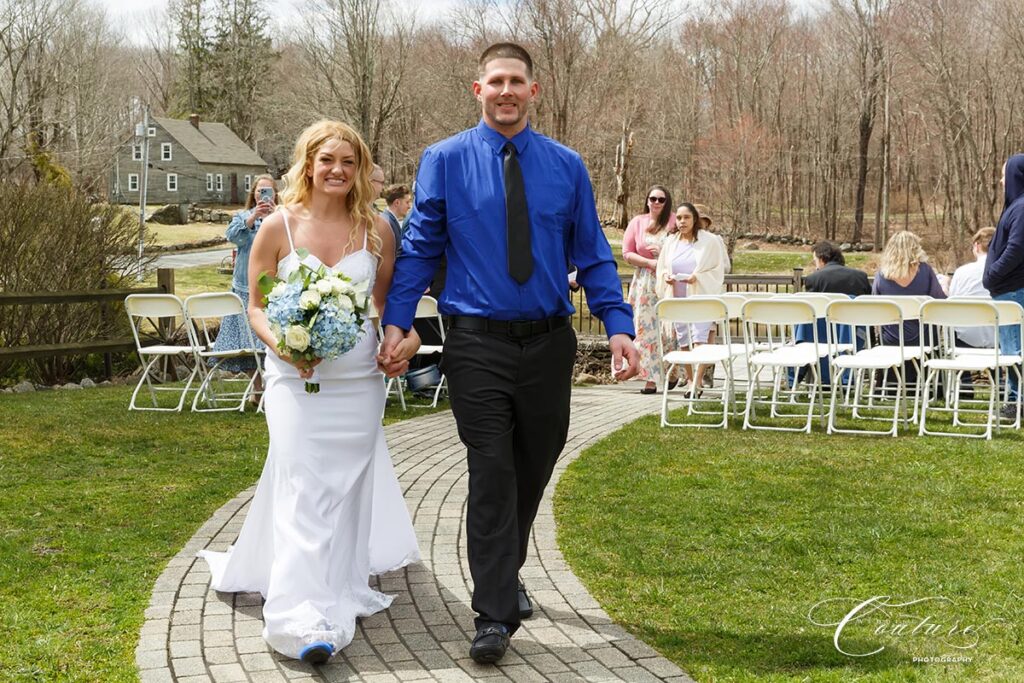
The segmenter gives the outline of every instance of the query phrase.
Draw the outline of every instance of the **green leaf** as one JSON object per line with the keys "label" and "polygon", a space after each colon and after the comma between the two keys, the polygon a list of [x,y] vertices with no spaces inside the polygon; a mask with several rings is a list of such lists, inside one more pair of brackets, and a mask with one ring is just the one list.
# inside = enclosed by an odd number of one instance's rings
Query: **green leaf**
{"label": "green leaf", "polygon": [[258,287],[260,292],[264,297],[264,301],[266,300],[266,296],[270,293],[277,282],[276,278],[272,277],[267,272],[262,272],[258,279]]}
{"label": "green leaf", "polygon": [[[309,251],[305,248],[298,248],[294,250],[300,259],[304,259],[309,256]],[[300,267],[306,265],[304,264],[300,264]]]}

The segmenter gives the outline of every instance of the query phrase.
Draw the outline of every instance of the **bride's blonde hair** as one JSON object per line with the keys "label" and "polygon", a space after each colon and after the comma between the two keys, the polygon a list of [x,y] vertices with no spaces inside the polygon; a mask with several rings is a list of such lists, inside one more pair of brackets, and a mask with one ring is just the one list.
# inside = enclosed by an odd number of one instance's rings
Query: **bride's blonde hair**
{"label": "bride's blonde hair", "polygon": [[313,187],[308,172],[312,167],[315,154],[325,143],[332,142],[348,142],[356,154],[356,171],[350,190],[345,197],[345,203],[356,228],[351,231],[346,251],[350,253],[356,249],[365,234],[369,235],[367,242],[372,253],[379,258],[382,250],[382,241],[375,228],[376,214],[372,206],[374,195],[370,182],[373,166],[369,149],[357,132],[345,123],[331,120],[321,120],[309,126],[300,134],[294,149],[291,167],[285,175],[286,187],[280,194],[281,203],[286,206],[305,203],[311,195]]}

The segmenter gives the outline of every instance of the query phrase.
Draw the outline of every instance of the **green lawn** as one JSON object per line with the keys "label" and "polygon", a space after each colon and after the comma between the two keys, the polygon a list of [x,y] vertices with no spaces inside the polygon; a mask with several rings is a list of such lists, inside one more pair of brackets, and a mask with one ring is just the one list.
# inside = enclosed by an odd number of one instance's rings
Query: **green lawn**
{"label": "green lawn", "polygon": [[152,234],[152,243],[161,246],[196,242],[219,238],[226,243],[224,236],[228,225],[217,223],[191,223],[184,225],[165,225],[148,222],[147,227]]}
{"label": "green lawn", "polygon": [[[266,453],[267,434],[263,415],[254,413],[128,413],[129,388],[117,387],[77,391],[45,392],[23,395],[0,394],[0,598],[0,681],[135,681],[134,650],[153,583],[169,560],[217,508],[258,479]],[[386,422],[404,417],[389,407]],[[430,410],[410,410],[405,416],[421,415]]]}
{"label": "green lawn", "polygon": [[[175,293],[182,299],[192,294],[208,292],[231,292],[232,273],[219,273],[217,264],[175,269]],[[156,271],[154,270],[146,276],[143,286],[156,286]]]}
{"label": "green lawn", "polygon": [[[791,274],[794,268],[798,267],[803,268],[805,275],[812,273],[812,260],[810,250],[802,251],[748,251],[738,250],[734,253],[732,274]],[[872,258],[873,254],[857,252],[845,254],[846,264],[851,267],[862,269],[872,274],[874,269],[869,262]]]}
{"label": "green lawn", "polygon": [[[1024,681],[1024,665],[1017,628],[1024,616],[1021,600],[1023,541],[1020,534],[1024,480],[1022,434],[1005,432],[990,443],[962,439],[902,437],[897,439],[723,431],[663,430],[654,416],[636,422],[588,449],[563,475],[554,499],[561,546],[569,563],[613,619],[677,663],[699,681]],[[945,596],[950,604],[932,600],[909,608],[886,610],[893,623],[910,623],[901,636],[875,633],[885,622],[881,611],[850,623],[839,641],[847,652],[865,653],[884,646],[882,653],[866,657],[846,657],[833,646],[835,627],[815,626],[807,616],[817,602],[844,597],[816,614],[818,623],[835,622],[857,603],[875,596],[893,596],[893,601]],[[945,640],[911,628],[924,616],[948,629],[981,624],[975,648],[955,649],[975,641],[959,632]],[[946,655],[973,657],[969,664],[915,664],[911,658]]]}

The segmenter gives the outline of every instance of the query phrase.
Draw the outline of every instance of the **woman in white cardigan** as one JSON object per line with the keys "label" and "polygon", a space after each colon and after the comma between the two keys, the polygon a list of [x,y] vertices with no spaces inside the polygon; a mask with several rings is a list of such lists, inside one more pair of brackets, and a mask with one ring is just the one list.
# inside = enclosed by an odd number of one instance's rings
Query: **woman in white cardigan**
{"label": "woman in white cardigan", "polygon": [[[656,277],[659,299],[700,295],[715,295],[723,293],[727,256],[721,239],[710,233],[701,230],[700,214],[691,203],[682,203],[676,211],[676,231],[670,235],[662,247],[657,264]],[[689,348],[694,345],[707,343],[711,324],[695,325],[694,334],[690,339],[690,324],[676,324],[674,332],[680,348]],[[695,382],[694,393],[701,391],[703,377],[700,367],[695,377],[692,367],[686,366],[687,384]]]}

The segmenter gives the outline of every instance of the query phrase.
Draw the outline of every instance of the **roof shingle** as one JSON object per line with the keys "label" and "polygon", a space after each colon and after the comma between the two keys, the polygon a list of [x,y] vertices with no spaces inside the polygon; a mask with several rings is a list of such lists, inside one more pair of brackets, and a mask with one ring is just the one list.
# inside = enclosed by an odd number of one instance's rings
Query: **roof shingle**
{"label": "roof shingle", "polygon": [[267,166],[266,162],[232,131],[223,123],[200,121],[198,129],[187,120],[156,117],[153,120],[163,128],[199,162],[227,165]]}

